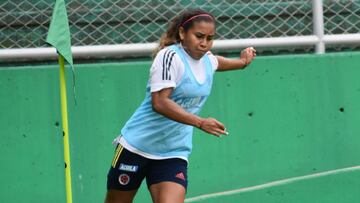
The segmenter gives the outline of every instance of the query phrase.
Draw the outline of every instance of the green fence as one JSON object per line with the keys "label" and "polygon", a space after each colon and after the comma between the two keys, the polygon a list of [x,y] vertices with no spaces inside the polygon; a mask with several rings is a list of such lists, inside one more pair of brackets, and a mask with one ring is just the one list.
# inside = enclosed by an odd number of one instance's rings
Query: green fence
{"label": "green fence", "polygon": [[[214,117],[225,123],[230,135],[220,139],[196,130],[194,136],[194,150],[190,160],[189,173],[189,187],[187,198],[231,190],[240,190],[244,188],[299,177],[356,166],[360,166],[360,88],[359,75],[360,53],[339,53],[339,54],[260,57],[246,70],[224,73],[217,73],[212,94],[201,114]],[[0,68],[0,163],[0,202],[15,203],[65,202],[65,190],[63,152],[58,83],[58,69],[56,65],[4,67]],[[150,61],[137,62],[101,63],[76,65],[76,85],[77,105],[74,105],[70,80],[68,93],[70,137],[74,203],[103,202],[106,185],[106,177],[113,153],[112,141],[128,118],[143,99]],[[360,176],[359,169],[351,172],[332,174],[287,183],[283,185],[257,189],[203,200],[198,202],[237,203],[241,202],[288,203],[301,202],[352,203],[359,200]],[[140,203],[151,202],[146,188],[142,187],[135,202]],[[71,79],[70,71],[67,78]]]}
{"label": "green fence", "polygon": [[[217,34],[216,39],[237,39],[294,36],[305,36],[314,34],[313,27],[312,0],[240,0],[236,1],[230,0],[214,0],[210,1],[198,0],[163,1],[157,0],[146,1],[142,0],[81,0],[66,0],[73,46],[78,46],[112,44],[147,43],[157,41],[166,28],[169,20],[185,9],[192,8],[201,8],[212,13],[217,18]],[[0,48],[18,48],[41,47],[47,46],[45,40],[55,0],[0,0]],[[343,34],[360,33],[360,0],[343,0],[339,1],[323,0],[324,18],[324,34]],[[298,52],[307,53],[313,50],[312,46],[276,47],[276,49],[267,47],[258,50],[259,53],[275,54],[286,52]],[[343,44],[327,46],[328,51],[359,50],[359,44]]]}

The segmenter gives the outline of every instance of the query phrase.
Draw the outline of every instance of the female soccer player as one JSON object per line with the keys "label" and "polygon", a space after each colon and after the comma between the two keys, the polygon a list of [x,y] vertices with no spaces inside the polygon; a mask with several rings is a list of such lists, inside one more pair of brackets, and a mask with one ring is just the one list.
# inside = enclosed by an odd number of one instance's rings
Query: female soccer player
{"label": "female soccer player", "polygon": [[192,138],[193,126],[215,136],[227,134],[225,126],[214,118],[201,118],[198,114],[210,93],[213,81],[213,75],[215,71],[225,71],[245,68],[254,58],[256,54],[253,48],[247,48],[242,51],[239,59],[231,59],[219,56],[214,56],[210,51],[215,33],[215,18],[211,14],[198,9],[183,12],[173,20],[165,34],[161,37],[159,46],[150,71],[150,77],[147,87],[146,98],[121,130],[121,135],[114,140],[117,145],[115,156],[108,174],[106,203],[131,203],[144,178],[146,178],[147,185],[154,203],[177,203],[184,202],[187,185],[187,161],[192,148]]}

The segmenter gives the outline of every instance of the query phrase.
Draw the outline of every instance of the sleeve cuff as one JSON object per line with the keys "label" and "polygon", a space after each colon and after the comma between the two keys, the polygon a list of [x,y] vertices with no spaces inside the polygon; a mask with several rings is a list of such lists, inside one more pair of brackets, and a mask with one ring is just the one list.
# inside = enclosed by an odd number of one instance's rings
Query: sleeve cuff
{"label": "sleeve cuff", "polygon": [[151,84],[150,87],[150,92],[156,92],[166,88],[171,88],[171,87],[175,88],[176,87],[176,83],[174,82],[170,83],[161,83]]}

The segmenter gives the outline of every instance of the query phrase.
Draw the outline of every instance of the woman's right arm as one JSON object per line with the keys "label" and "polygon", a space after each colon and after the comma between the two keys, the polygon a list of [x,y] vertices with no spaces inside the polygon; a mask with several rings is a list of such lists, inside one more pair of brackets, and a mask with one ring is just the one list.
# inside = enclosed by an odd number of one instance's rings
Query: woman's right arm
{"label": "woman's right arm", "polygon": [[152,92],[152,107],[154,111],[170,119],[184,124],[191,125],[216,136],[219,136],[223,134],[226,134],[224,125],[215,119],[213,118],[202,118],[196,115],[190,113],[186,111],[180,106],[170,98],[173,88],[166,88],[156,92]]}
{"label": "woman's right arm", "polygon": [[232,59],[234,58],[228,58],[220,56],[216,56],[218,62],[218,66],[217,71],[227,71],[232,70],[243,69],[252,62],[256,55],[256,51],[253,47],[249,47],[240,52],[240,58]]}

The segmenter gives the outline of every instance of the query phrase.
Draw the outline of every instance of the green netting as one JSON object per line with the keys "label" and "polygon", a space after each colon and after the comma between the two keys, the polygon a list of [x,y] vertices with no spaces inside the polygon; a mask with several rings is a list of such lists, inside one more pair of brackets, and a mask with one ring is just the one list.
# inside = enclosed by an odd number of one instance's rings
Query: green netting
{"label": "green netting", "polygon": [[[231,0],[223,1],[217,0],[211,1],[199,0],[166,1],[152,0],[148,1],[112,0],[89,0],[85,1],[73,0],[67,2],[68,12],[72,37],[72,44],[76,46],[108,44],[143,43],[156,41],[165,30],[170,19],[186,8],[201,8],[210,12],[217,17],[217,39],[226,39],[255,38],[289,36],[301,36],[313,34],[312,11],[312,0],[304,0],[300,1],[290,0],[275,1],[271,0],[245,0],[239,1]],[[0,0],[0,48],[19,48],[47,46],[45,40],[54,2],[53,0],[21,0],[8,1]],[[344,0],[342,1],[324,1],[325,34],[360,33],[360,0]]]}

